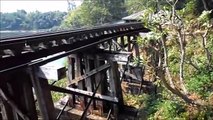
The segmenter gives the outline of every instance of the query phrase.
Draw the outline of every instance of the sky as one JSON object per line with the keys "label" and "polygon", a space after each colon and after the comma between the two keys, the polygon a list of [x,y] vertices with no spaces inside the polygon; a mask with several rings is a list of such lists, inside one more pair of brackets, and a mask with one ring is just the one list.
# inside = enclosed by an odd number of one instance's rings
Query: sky
{"label": "sky", "polygon": [[[55,11],[60,10],[58,11],[63,11],[67,12],[68,8],[68,4],[67,0],[0,0],[0,12],[16,12],[18,10],[22,9],[26,11],[27,12],[32,12],[37,10],[38,11],[42,12]],[[81,4],[81,0],[76,0],[75,2],[77,6]],[[68,0],[70,1],[72,0]]]}

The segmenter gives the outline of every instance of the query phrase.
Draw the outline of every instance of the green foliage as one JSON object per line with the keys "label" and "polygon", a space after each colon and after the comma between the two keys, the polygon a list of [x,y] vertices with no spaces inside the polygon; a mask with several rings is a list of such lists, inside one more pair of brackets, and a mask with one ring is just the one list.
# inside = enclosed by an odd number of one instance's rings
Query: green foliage
{"label": "green foliage", "polygon": [[61,22],[66,14],[65,12],[61,12],[57,11],[53,12],[48,12],[42,13],[37,11],[35,12],[27,13],[26,11],[22,10],[17,10],[17,12],[9,13],[0,13],[0,30],[30,30],[45,29],[49,29],[55,26],[59,26],[61,23]]}
{"label": "green foliage", "polygon": [[[57,102],[59,100],[66,95],[64,93],[52,92],[51,93],[53,101],[53,102]],[[65,78],[63,79],[58,81],[53,85],[60,87],[66,87],[67,83],[67,79]],[[51,84],[54,82],[51,80],[48,81],[50,85]]]}
{"label": "green foliage", "polygon": [[137,66],[141,66],[144,62],[144,60],[139,57],[134,57],[133,60],[133,64]]}
{"label": "green foliage", "polygon": [[206,73],[207,71],[203,69],[204,72],[197,72],[199,73],[192,75],[194,76],[191,76],[187,82],[187,86],[189,90],[198,94],[201,96],[205,97],[209,97],[207,96],[212,92],[213,86],[212,88],[213,84],[213,72],[207,73]]}
{"label": "green foliage", "polygon": [[[170,98],[164,97],[167,96],[168,96],[169,93],[166,92],[167,95],[162,96],[163,95],[158,95],[150,94],[152,95],[145,94],[137,96],[133,96],[129,95],[127,96],[131,96],[128,98],[132,98],[127,102],[133,103],[135,103],[131,105],[134,106],[134,104],[137,108],[139,105],[140,110],[139,111],[139,119],[145,119],[145,118],[150,120],[163,119],[180,119],[185,118],[187,117],[182,115],[187,114],[185,106],[180,102],[179,101],[175,101]],[[133,101],[135,102],[132,102]]]}
{"label": "green foliage", "polygon": [[202,23],[202,26],[206,26],[206,27],[210,26],[210,15],[212,11],[213,10],[209,11],[205,11],[205,9],[199,17],[198,16],[198,21]]}
{"label": "green foliage", "polygon": [[164,101],[160,101],[156,104],[156,108],[158,108],[156,112],[149,117],[149,119],[156,119],[156,117],[159,119],[174,119],[179,117],[179,113],[184,111],[182,106],[179,105],[181,104],[171,100],[162,100]]}
{"label": "green foliage", "polygon": [[[162,46],[164,39],[166,51],[168,56],[167,60],[168,64],[166,65],[170,72],[176,90],[182,89],[180,85],[180,65],[181,61],[180,60],[182,51],[179,40],[180,36],[178,36],[179,30],[181,31],[185,55],[183,65],[183,80],[188,90],[189,94],[184,94],[185,96],[197,101],[201,101],[202,107],[194,107],[181,102],[179,101],[181,100],[167,91],[168,90],[164,85],[162,91],[158,91],[161,96],[155,97],[151,96],[147,96],[141,99],[142,104],[141,107],[141,111],[145,112],[148,116],[147,119],[212,119],[212,105],[207,106],[203,106],[204,103],[209,104],[208,102],[213,92],[213,73],[212,69],[213,61],[212,63],[213,40],[211,17],[212,11],[197,8],[197,6],[203,7],[203,4],[197,0],[185,0],[187,1],[182,1],[175,6],[175,13],[172,13],[172,6],[164,5],[159,2],[161,10],[157,11],[150,6],[146,6],[145,9],[143,8],[146,4],[140,7],[140,11],[144,12],[142,19],[144,25],[152,31],[138,39],[138,42],[144,52],[143,55],[152,61],[155,61],[150,57],[156,52],[150,52],[150,49],[158,50],[162,57],[161,62],[165,62],[165,56]],[[133,4],[135,1],[139,2],[143,4],[143,0],[132,0],[134,1],[128,1]],[[206,34],[206,46],[203,46],[203,41]],[[131,5],[132,9],[130,9],[131,12],[138,11]],[[207,49],[211,53],[207,58]],[[169,84],[169,79],[167,75],[165,78]],[[142,63],[150,67],[151,65],[145,63]],[[208,34],[204,33],[208,30]],[[152,68],[156,70],[156,67]],[[151,69],[147,70],[151,72]],[[154,64],[158,64],[158,61],[157,62]]]}
{"label": "green foliage", "polygon": [[70,11],[67,17],[64,21],[62,25],[62,27],[73,27],[77,28],[87,26],[85,27],[91,26],[103,24],[117,21],[122,20],[120,19],[126,15],[126,14],[124,6],[124,1],[122,0],[111,0],[105,1],[99,0],[95,1],[85,0],[80,7],[73,11]]}
{"label": "green foliage", "polygon": [[70,11],[67,17],[64,22],[64,25],[62,26],[71,27],[75,27],[90,26],[97,24],[102,24],[102,23],[107,21],[107,18],[110,14],[108,10],[99,5],[100,6],[92,7],[95,6],[95,2],[84,2],[80,7],[73,11]]}
{"label": "green foliage", "polygon": [[138,108],[140,107],[144,99],[145,97],[146,99],[146,97],[145,93],[144,95],[134,95],[128,94],[124,96],[124,101],[126,105],[131,106]]}

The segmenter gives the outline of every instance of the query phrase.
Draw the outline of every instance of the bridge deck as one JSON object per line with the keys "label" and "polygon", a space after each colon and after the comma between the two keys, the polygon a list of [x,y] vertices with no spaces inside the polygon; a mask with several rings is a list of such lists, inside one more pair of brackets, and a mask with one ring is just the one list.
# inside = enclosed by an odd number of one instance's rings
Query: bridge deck
{"label": "bridge deck", "polygon": [[[93,111],[98,111],[98,115],[107,118],[117,119],[124,107],[122,90],[121,89],[121,83],[123,80],[132,79],[142,84],[143,80],[141,66],[130,66],[129,62],[131,62],[134,57],[139,57],[139,48],[136,41],[139,32],[148,32],[149,30],[143,27],[142,23],[127,23],[125,24],[120,24],[84,29],[46,33],[22,37],[2,39],[0,41],[0,108],[3,119],[22,119],[26,120],[33,119],[38,119],[35,102],[38,102],[40,112],[43,119],[59,119],[63,113],[65,108],[68,106],[77,110],[81,110],[79,118],[82,120],[88,118],[87,113]],[[63,57],[68,57],[67,76],[68,83],[66,88],[49,84],[45,74],[42,78],[36,74],[40,67],[40,66]],[[60,112],[57,112],[52,99],[51,91],[58,92],[68,95],[68,99]],[[118,65],[119,61],[123,64]],[[32,97],[35,93],[36,98]],[[72,119],[73,115],[72,114],[70,119]],[[55,56],[47,57],[51,55]]]}

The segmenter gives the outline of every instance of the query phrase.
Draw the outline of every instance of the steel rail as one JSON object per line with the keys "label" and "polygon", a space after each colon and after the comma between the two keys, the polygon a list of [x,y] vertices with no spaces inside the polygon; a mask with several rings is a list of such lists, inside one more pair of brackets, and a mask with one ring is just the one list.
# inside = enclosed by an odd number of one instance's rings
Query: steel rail
{"label": "steel rail", "polygon": [[54,39],[56,37],[60,37],[58,36],[62,37],[68,35],[66,36],[71,36],[72,34],[76,34],[89,33],[90,35],[90,32],[100,32],[100,30],[105,31],[103,30],[108,30],[117,28],[128,27],[134,27],[138,28],[139,27],[143,27],[142,24],[137,22],[138,23],[131,23],[119,24],[106,26],[96,27],[88,29],[71,30],[69,31],[62,31],[56,32],[44,33],[33,35],[21,37],[11,38],[0,39],[0,46],[6,45],[8,44],[12,44],[23,43],[27,42],[36,41],[40,39],[45,40],[43,39],[49,38],[49,39],[53,38]]}
{"label": "steel rail", "polygon": [[129,23],[115,24],[105,25],[90,27],[79,28],[75,29],[67,30],[55,31],[47,32],[43,32],[30,35],[26,35],[14,37],[9,37],[0,39],[0,41],[5,41],[19,38],[23,38],[32,37],[44,35],[51,35],[57,33],[67,33],[77,31],[84,31],[93,30],[102,29],[106,29],[114,27],[120,27],[126,25],[124,26],[129,25],[133,25],[138,24],[136,25],[141,24],[139,25],[143,24],[139,22],[135,22],[133,23]]}
{"label": "steel rail", "polygon": [[[36,61],[32,61],[30,60],[24,63],[12,66],[7,68],[1,69],[0,70],[0,75],[4,73],[9,72],[13,70],[19,69],[32,66],[39,66],[47,63],[58,59],[69,55],[72,53],[87,49],[98,44],[111,40],[111,39],[125,35],[137,33],[144,30],[145,29],[136,29],[138,30],[126,31],[121,33],[117,35],[118,34],[111,36],[106,36],[106,38],[103,38],[99,40],[93,41],[95,42],[89,42],[82,46],[76,46],[72,49],[73,48],[68,48],[70,49],[66,51],[66,52],[55,56],[50,58],[44,59],[39,59]],[[63,51],[59,51],[57,52],[61,52]],[[0,62],[1,64],[1,60]],[[2,65],[3,67],[3,64]]]}

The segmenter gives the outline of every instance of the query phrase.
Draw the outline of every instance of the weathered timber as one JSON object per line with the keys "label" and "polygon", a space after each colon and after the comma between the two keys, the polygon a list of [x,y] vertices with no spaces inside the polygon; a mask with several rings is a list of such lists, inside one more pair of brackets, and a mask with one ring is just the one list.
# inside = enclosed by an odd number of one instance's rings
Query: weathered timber
{"label": "weathered timber", "polygon": [[7,96],[2,90],[0,87],[0,95],[4,100],[5,101],[9,104],[14,111],[24,120],[30,120],[28,116],[23,113],[24,112],[20,110],[14,102],[15,101],[13,101],[9,98]]}
{"label": "weathered timber", "polygon": [[[117,25],[108,27],[82,30],[76,31],[71,31],[55,32],[48,34],[43,34],[32,36],[1,40],[0,57],[0,83],[3,83],[6,87],[0,84],[0,88],[4,91],[15,104],[20,111],[30,119],[38,119],[35,109],[35,105],[32,90],[32,86],[33,86],[38,102],[41,114],[43,119],[59,119],[62,114],[64,114],[63,110],[67,108],[66,105],[70,106],[74,109],[77,109],[83,111],[78,115],[82,115],[81,119],[90,119],[87,113],[99,115],[106,117],[108,112],[109,119],[119,119],[119,115],[123,107],[123,98],[121,88],[121,81],[126,79],[123,77],[128,77],[134,80],[134,78],[143,78],[137,75],[141,72],[139,70],[133,71],[132,67],[128,64],[132,59],[134,57],[139,57],[138,48],[135,37],[141,31],[147,32],[148,30],[144,28],[141,24],[131,23],[127,25]],[[68,88],[62,88],[52,85],[54,84],[49,85],[47,79],[42,79],[35,75],[36,68],[47,63],[66,56],[69,56],[68,70]],[[56,117],[57,113],[54,107],[50,92],[50,90],[69,94],[69,95],[65,104],[61,98],[60,103],[65,105],[60,112],[57,118]],[[16,109],[2,99],[1,105],[2,111],[4,108],[4,118],[9,118],[9,113],[15,120],[23,119],[19,113],[18,115]],[[17,70],[21,69],[29,68],[31,78],[31,82],[23,77],[19,77]],[[124,69],[129,68],[127,72],[131,74],[130,77],[124,72],[120,80],[120,78],[118,67]],[[13,76],[11,80],[2,80],[2,76],[13,75],[9,73],[14,71],[17,75]],[[126,66],[118,66],[117,62],[125,62]],[[8,49],[11,53],[10,55],[3,52]],[[54,56],[46,57],[57,53],[62,53]],[[65,119],[75,119],[73,116]],[[28,50],[24,50],[23,47],[28,47]],[[22,95],[23,97],[18,98],[18,95]],[[27,75],[21,74],[19,74],[25,76]],[[21,80],[16,80],[18,78]]]}
{"label": "weathered timber", "polygon": [[[80,76],[75,79],[72,80],[70,85],[67,86],[69,86],[73,84],[76,84],[80,81],[86,79],[87,82],[87,79],[93,75],[97,74],[97,73],[107,69],[111,66],[108,64],[104,64],[106,65],[103,65],[86,73],[84,75]],[[89,84],[88,82],[87,86]],[[89,87],[88,90],[90,89]]]}
{"label": "weathered timber", "polygon": [[116,62],[109,61],[109,62],[111,66],[109,70],[109,80],[111,91],[111,95],[118,98],[119,102],[119,105],[112,105],[113,109],[113,113],[116,118],[117,118],[119,110],[119,106],[120,108],[122,107],[124,103],[123,104],[123,99],[121,87],[120,79],[119,75],[118,66]]}
{"label": "weathered timber", "polygon": [[[94,99],[94,97],[96,94],[98,89],[101,84],[102,80],[100,80],[98,84],[97,83],[97,87],[96,85],[95,88],[92,94],[92,99],[88,100],[90,101],[87,103],[85,110],[84,108],[84,112],[83,112],[81,117],[80,120],[84,120],[86,118],[88,110],[92,102],[93,101],[94,101],[93,104],[96,104],[95,103],[95,101],[93,99]],[[94,106],[95,106],[96,105],[94,105]]]}
{"label": "weathered timber", "polygon": [[[15,72],[8,73],[6,81],[1,81],[1,89],[7,93],[8,98],[12,100],[23,113],[27,115],[31,120],[36,120],[37,118],[36,108],[34,103],[34,99],[32,90],[32,86],[29,75],[27,74],[25,70],[19,70]],[[15,112],[11,113],[12,115],[13,113],[13,119],[18,119],[21,117],[13,110]],[[8,109],[8,106],[6,103],[5,104],[7,107],[6,109]],[[21,94],[21,98],[20,96]]]}
{"label": "weathered timber", "polygon": [[[83,63],[82,58],[83,60],[82,56],[83,58],[82,54],[77,53],[76,62],[76,68],[77,66],[76,71],[76,77],[79,77],[84,74],[83,71],[84,67],[83,69]],[[84,97],[80,96],[79,98],[81,98],[79,100],[81,108],[84,109],[86,105],[86,97],[82,96]],[[78,85],[77,83],[78,89],[86,90],[84,89],[86,89],[85,86],[85,81],[78,81]]]}
{"label": "weathered timber", "polygon": [[[63,88],[55,86],[51,86],[53,85],[49,86],[52,91],[65,93],[69,94],[73,94],[81,96],[86,96],[84,97],[92,98],[92,93],[94,92],[91,92],[87,91],[74,88],[66,87],[68,88]],[[117,97],[105,96],[107,95],[96,94],[94,97],[95,100],[99,100],[109,102],[116,104],[118,103],[118,101]]]}
{"label": "weathered timber", "polygon": [[113,45],[114,43],[116,47],[115,50],[116,51],[118,50],[118,46],[121,50],[126,51],[123,46],[125,46],[120,44],[116,41],[114,40],[111,41],[113,41]]}
{"label": "weathered timber", "polygon": [[[68,79],[68,84],[70,85],[71,84],[73,79],[75,79],[75,60],[74,55],[70,55],[68,58],[68,71],[67,75]],[[73,94],[71,95],[70,96],[70,101],[69,105],[72,107],[75,107],[75,95]],[[76,87],[73,85],[71,86],[69,87]]]}
{"label": "weathered timber", "polygon": [[[69,51],[69,55],[71,51],[72,52],[76,51],[80,49],[82,50],[83,48],[85,49],[96,45],[120,36],[122,36],[126,34],[132,34],[136,32],[137,33],[141,31],[145,31],[145,29],[140,27],[137,29],[132,29],[127,31],[123,31],[116,33],[109,34],[101,36],[99,36],[95,38],[91,38],[87,40],[84,40],[84,42],[81,41],[75,42],[72,44],[64,44],[57,46],[52,47],[47,49],[42,49],[36,52],[32,52],[27,53],[12,57],[8,57],[3,59],[0,59],[0,63],[4,63],[2,64],[0,64],[1,68],[0,69],[0,74],[5,72],[8,71],[14,70],[23,67],[27,67],[31,61],[36,59],[57,53],[64,51]],[[13,42],[11,41],[13,40],[9,40],[6,42],[7,41],[2,41],[2,43],[7,44],[9,44],[7,42]],[[38,39],[39,41],[38,35],[36,38],[32,38],[32,39],[36,40]],[[23,42],[28,41],[26,40],[19,40]],[[38,63],[42,64],[40,63],[44,64],[44,61]],[[58,57],[56,56],[53,58],[55,59]],[[63,54],[63,57],[67,55]],[[55,34],[54,37],[56,37]],[[41,39],[44,40],[44,38]],[[39,37],[41,37],[40,35]],[[51,37],[53,37],[52,35]],[[46,60],[45,62],[47,62]],[[36,64],[38,64],[37,62]],[[91,43],[93,44],[90,44]],[[8,64],[5,64],[6,63]],[[9,68],[11,69],[8,69]]]}
{"label": "weathered timber", "polygon": [[120,43],[122,48],[124,48],[125,41],[124,36],[121,36],[120,39],[121,39]]}
{"label": "weathered timber", "polygon": [[56,119],[55,109],[53,103],[51,95],[50,90],[48,83],[48,81],[47,80],[42,78],[38,78],[35,74],[35,72],[36,68],[31,68],[30,70],[30,74],[33,85],[35,92],[38,102],[41,113],[43,119],[48,120],[52,120]]}
{"label": "weathered timber", "polygon": [[[10,105],[0,96],[1,102],[0,100],[2,107],[1,108],[1,112],[3,120],[6,119],[4,120],[8,120],[12,119],[10,120],[14,119],[13,115],[13,111]],[[7,80],[8,82],[9,76],[7,75],[5,76],[0,76],[0,87],[5,93],[9,93],[7,85]]]}
{"label": "weathered timber", "polygon": [[137,76],[127,71],[124,72],[123,70],[119,70],[122,72],[126,75],[132,78],[133,80],[137,82],[141,82],[142,81],[141,77],[137,77]]}
{"label": "weathered timber", "polygon": [[[99,93],[97,94],[103,94],[104,82],[105,81],[107,80],[103,78],[105,77],[103,76],[102,78],[103,73],[107,71],[103,71],[101,72],[100,72],[96,74],[95,75],[95,85],[97,86],[100,81],[100,85],[97,89],[97,93],[95,94]],[[95,105],[96,103],[95,109],[99,109],[100,113],[100,115],[103,115],[103,111],[104,113],[103,108],[103,101],[94,101]],[[102,65],[105,63],[100,61],[98,56],[95,56],[96,59],[94,61],[94,67],[97,68],[101,66],[102,63]],[[97,106],[98,104],[99,106],[100,107]]]}
{"label": "weathered timber", "polygon": [[[78,109],[67,106],[64,111],[64,112],[61,117],[62,120],[71,120],[69,119],[74,120],[79,120],[83,112],[84,111],[78,110]],[[88,120],[108,120],[104,117],[106,116],[100,116],[93,114],[88,114],[87,117]],[[63,106],[64,105],[57,104],[55,105],[57,109],[61,110]]]}
{"label": "weathered timber", "polygon": [[16,82],[15,86],[14,91],[17,91],[17,86],[19,86],[21,90],[20,89],[20,94],[16,93],[17,94],[18,94],[16,98],[17,99],[20,95],[21,93],[22,95],[22,97],[20,97],[21,101],[20,100],[21,105],[20,107],[24,110],[26,114],[29,118],[31,120],[36,120],[38,119],[36,109],[35,102],[33,94],[32,85],[30,78],[30,77],[24,70],[23,73],[19,73],[19,79],[23,82],[18,81],[17,80],[18,84]]}
{"label": "weathered timber", "polygon": [[[94,72],[96,73],[89,76],[91,77],[87,77],[87,79],[85,79],[87,90],[88,91],[94,92],[95,86],[94,88],[95,84],[95,80],[93,79],[95,79],[94,75],[98,72]],[[87,72],[88,72],[95,68],[94,64],[94,60],[89,59],[87,55],[86,54],[84,58],[85,62],[85,73],[87,76]],[[95,109],[96,106],[95,101],[94,99],[93,102],[93,103],[91,107],[93,109]],[[88,99],[87,102],[91,100],[92,99]],[[88,111],[91,112],[91,111],[92,110]],[[88,102],[87,105],[88,107]]]}

